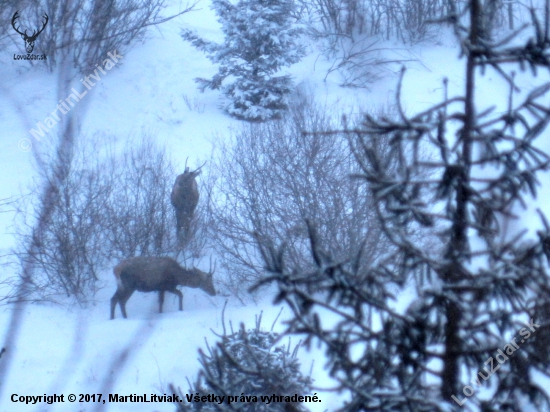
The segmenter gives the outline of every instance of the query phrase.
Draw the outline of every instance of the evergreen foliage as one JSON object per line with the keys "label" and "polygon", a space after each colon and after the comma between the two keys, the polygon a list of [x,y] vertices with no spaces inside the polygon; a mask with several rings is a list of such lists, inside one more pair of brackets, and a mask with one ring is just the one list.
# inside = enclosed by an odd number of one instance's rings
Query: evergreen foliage
{"label": "evergreen foliage", "polygon": [[[242,0],[235,4],[225,0],[213,0],[212,6],[219,18],[225,37],[224,43],[220,44],[204,40],[190,30],[182,30],[182,37],[193,44],[196,48],[206,53],[211,61],[219,65],[218,73],[210,80],[202,78],[196,79],[203,91],[207,88],[214,89],[222,89],[229,100],[224,109],[235,117],[247,120],[265,120],[279,116],[287,107],[287,94],[291,91],[292,81],[289,75],[274,76],[278,71],[301,60],[304,54],[304,48],[298,42],[302,30],[293,23],[294,2],[286,0]],[[223,81],[230,76],[234,81],[222,86]]]}
{"label": "evergreen foliage", "polygon": [[[257,287],[274,281],[280,291],[275,302],[285,301],[294,311],[287,332],[307,335],[306,344],[316,340],[326,348],[328,371],[351,396],[341,411],[550,411],[550,399],[547,382],[550,377],[550,352],[548,348],[550,289],[550,226],[540,210],[540,229],[528,240],[517,213],[536,195],[538,176],[550,166],[550,156],[542,149],[537,138],[542,136],[550,120],[550,84],[541,81],[518,102],[513,98],[517,89],[511,69],[530,67],[533,74],[550,69],[550,11],[541,16],[532,11],[534,33],[530,38],[516,33],[493,41],[482,17],[487,12],[480,0],[469,0],[469,24],[454,10],[446,21],[452,25],[466,61],[464,94],[445,98],[442,102],[414,116],[404,115],[398,91],[397,105],[401,114],[398,119],[366,117],[359,127],[332,132],[345,134],[361,171],[355,177],[363,180],[371,193],[384,236],[398,249],[377,260],[365,272],[358,272],[357,259],[339,260],[333,252],[333,245],[322,241],[314,224],[308,223],[310,247],[303,259],[314,265],[312,270],[295,271],[287,263],[291,243],[258,231],[256,238],[269,275]],[[482,107],[476,95],[476,83],[486,70],[501,76],[510,84],[510,98],[497,109]],[[414,240],[421,233],[438,238],[439,246],[428,248]],[[415,298],[406,309],[395,301],[415,288]],[[389,151],[379,152],[375,143],[387,138]],[[426,167],[433,171],[428,177],[417,171]],[[330,311],[331,324],[322,321]]]}
{"label": "evergreen foliage", "polygon": [[[290,344],[277,346],[278,334],[271,331],[267,332],[260,329],[261,315],[257,317],[255,329],[246,330],[242,323],[239,330],[228,335],[224,332],[215,348],[208,347],[208,355],[199,349],[201,368],[195,384],[189,390],[190,394],[225,396],[225,401],[220,404],[215,403],[187,402],[183,395],[184,402],[177,404],[179,412],[196,411],[212,411],[285,412],[292,411],[299,412],[308,411],[299,403],[274,402],[270,403],[261,402],[261,396],[302,395],[310,395],[312,380],[300,372],[300,363],[297,357],[298,345],[291,351]],[[245,403],[238,401],[228,404],[227,396],[238,396],[243,394],[250,398],[256,397],[258,401]]]}

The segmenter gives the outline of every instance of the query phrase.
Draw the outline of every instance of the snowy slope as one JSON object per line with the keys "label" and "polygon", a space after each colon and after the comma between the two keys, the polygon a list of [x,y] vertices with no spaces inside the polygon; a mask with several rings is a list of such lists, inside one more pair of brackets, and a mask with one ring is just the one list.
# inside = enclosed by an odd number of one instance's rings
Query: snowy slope
{"label": "snowy slope", "polygon": [[[108,320],[109,300],[116,286],[111,274],[107,272],[103,277],[108,286],[98,294],[96,306],[85,308],[27,304],[17,347],[8,349],[16,353],[4,393],[0,395],[0,411],[91,411],[96,407],[92,403],[40,405],[32,406],[10,402],[11,395],[77,394],[117,393],[121,395],[140,394],[169,394],[168,384],[174,382],[187,392],[186,376],[193,381],[198,367],[197,349],[204,346],[204,337],[212,344],[216,339],[211,330],[221,333],[221,311],[225,297],[210,298],[200,291],[185,289],[184,312],[178,312],[174,296],[167,297],[164,315],[156,314],[156,295],[136,293],[128,303],[129,320],[124,319]],[[195,29],[211,40],[221,40],[221,33],[207,1],[199,3],[200,10],[183,16],[150,30],[150,39],[125,53],[119,64],[103,78],[88,96],[82,126],[81,139],[102,132],[124,138],[147,132],[171,149],[172,158],[182,166],[189,155],[191,165],[197,165],[211,153],[213,135],[222,136],[241,123],[225,115],[218,107],[220,96],[216,91],[198,92],[193,77],[214,75],[215,69],[207,58],[179,37],[181,26]],[[16,196],[37,176],[32,166],[32,150],[39,150],[42,143],[31,136],[29,130],[46,117],[57,105],[56,75],[12,60],[11,55],[3,53],[0,58],[0,128],[3,132],[0,141],[0,163],[4,172],[0,175],[0,199]],[[451,95],[463,85],[464,69],[451,40],[437,46],[418,45],[407,51],[406,57],[419,60],[408,64],[403,86],[404,106],[409,113],[424,109],[443,97],[442,78],[448,76]],[[373,84],[370,90],[342,89],[336,73],[324,78],[331,63],[320,56],[312,44],[308,56],[289,70],[298,85],[305,85],[313,90],[319,102],[338,105],[343,111],[394,105],[398,73]],[[271,297],[267,297],[257,305],[242,306],[239,302],[230,302],[224,318],[237,326],[242,321],[251,328],[254,324],[254,316],[264,311],[264,327],[269,328],[280,309],[271,305]],[[312,352],[301,351],[303,370],[307,374],[313,359],[315,386],[330,387],[331,383],[323,371],[322,352],[313,347]],[[150,404],[105,404],[107,411],[171,411],[175,408],[169,403]],[[0,213],[0,224],[4,230],[0,240],[0,256],[6,253],[14,246],[11,234],[13,213]],[[497,77],[489,75],[479,91],[492,99],[498,94],[504,103],[507,89]],[[321,403],[308,405],[312,411],[335,410],[343,395],[317,390]],[[11,314],[10,307],[0,307],[0,338],[3,338]],[[33,145],[29,152],[21,150],[21,139],[29,139]],[[0,273],[0,281],[13,273],[7,269]],[[130,348],[122,363],[120,357]],[[114,379],[113,387],[104,385]],[[279,323],[275,329],[283,330]]]}

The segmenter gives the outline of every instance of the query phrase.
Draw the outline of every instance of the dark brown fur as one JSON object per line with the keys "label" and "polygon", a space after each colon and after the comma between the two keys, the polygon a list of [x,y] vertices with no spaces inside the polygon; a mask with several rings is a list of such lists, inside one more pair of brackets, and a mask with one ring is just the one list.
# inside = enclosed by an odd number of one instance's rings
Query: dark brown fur
{"label": "dark brown fur", "polygon": [[200,168],[194,171],[190,171],[186,168],[185,172],[176,178],[171,194],[171,202],[176,212],[177,230],[178,237],[182,231],[185,238],[189,237],[189,232],[191,224],[199,199],[199,193],[196,178],[200,173]]}
{"label": "dark brown fur", "polygon": [[161,314],[164,300],[164,292],[171,292],[179,297],[179,311],[183,310],[183,294],[177,289],[178,285],[194,288],[200,288],[213,297],[216,293],[213,283],[213,273],[206,273],[194,268],[188,270],[181,267],[174,259],[166,257],[134,257],[122,261],[115,267],[113,271],[116,278],[118,287],[111,300],[111,319],[114,319],[116,304],[119,304],[124,318],[127,318],[125,307],[127,301],[135,290],[144,292],[159,291],[159,310]]}

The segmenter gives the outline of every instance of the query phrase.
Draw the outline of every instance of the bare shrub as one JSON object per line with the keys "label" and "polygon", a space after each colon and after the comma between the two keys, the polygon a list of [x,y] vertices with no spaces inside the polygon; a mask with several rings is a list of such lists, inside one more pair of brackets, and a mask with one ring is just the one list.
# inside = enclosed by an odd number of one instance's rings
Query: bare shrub
{"label": "bare shrub", "polygon": [[0,22],[3,22],[0,25],[0,50],[4,50],[9,42],[10,38],[8,34],[11,32],[14,33],[12,28],[10,22],[15,11],[17,10],[19,2],[15,0],[0,0]]}
{"label": "bare shrub", "polygon": [[[104,217],[103,213],[108,202],[113,182],[110,174],[104,172],[105,163],[86,154],[87,148],[81,146],[68,158],[69,164],[64,166],[67,172],[65,179],[56,185],[56,195],[52,213],[41,232],[33,231],[33,224],[37,219],[39,195],[42,182],[35,183],[19,208],[20,224],[15,228],[19,246],[15,253],[21,264],[32,264],[35,269],[34,276],[27,286],[27,296],[17,296],[18,299],[39,300],[56,300],[61,296],[71,296],[83,304],[98,290],[98,271],[102,269],[106,263],[105,248],[105,239],[101,230]],[[44,181],[55,181],[53,163],[43,159],[42,169]],[[28,254],[25,247],[32,241],[37,245],[34,254]]]}
{"label": "bare shrub", "polygon": [[[434,21],[450,21],[464,18],[467,2],[451,2],[444,0],[300,0],[303,19],[308,20],[309,33],[320,42],[322,53],[333,62],[327,74],[337,71],[342,77],[342,87],[366,87],[381,78],[385,72],[397,72],[396,63],[400,65],[415,59],[404,50],[380,46],[381,41],[393,39],[409,44],[425,40],[433,40],[441,30],[441,26],[433,24]],[[524,21],[530,18],[523,10],[519,3],[499,0],[489,0],[483,19],[483,30],[489,34],[506,26],[513,30],[515,20]]]}
{"label": "bare shrub", "polygon": [[[87,74],[96,70],[95,65],[105,60],[108,52],[117,51],[123,54],[132,44],[144,39],[147,27],[161,23],[192,10],[194,5],[188,5],[180,12],[173,16],[164,17],[160,16],[166,5],[166,0],[149,0],[145,1],[131,0],[113,1],[91,0],[68,1],[43,0],[36,2],[30,2],[18,6],[21,11],[23,21],[31,27],[40,24],[44,12],[49,16],[50,22],[37,40],[37,49],[48,56],[46,63],[52,70],[60,61],[65,61],[80,71],[80,73]],[[11,14],[17,9],[10,6]]]}
{"label": "bare shrub", "polygon": [[226,280],[228,288],[238,295],[243,297],[244,287],[257,280],[264,271],[264,264],[256,247],[259,238],[262,243],[274,239],[286,239],[285,255],[290,269],[305,271],[309,266],[300,255],[309,247],[307,221],[316,224],[321,242],[335,249],[339,259],[347,259],[353,253],[364,252],[359,263],[362,267],[375,258],[385,244],[379,239],[374,211],[364,186],[349,176],[358,171],[344,139],[338,136],[324,136],[324,132],[334,129],[339,123],[328,110],[315,104],[307,94],[301,92],[295,96],[286,118],[268,123],[245,125],[233,134],[228,142],[222,144],[212,167],[215,178],[212,189],[216,201],[212,203],[212,237],[227,272]]}
{"label": "bare shrub", "polygon": [[[157,146],[151,137],[145,136],[138,140],[127,140],[125,149],[116,155],[114,143],[107,136],[96,136],[88,145],[81,145],[70,156],[66,165],[66,178],[58,186],[52,213],[39,235],[32,229],[37,208],[35,203],[39,198],[40,184],[34,185],[19,206],[19,223],[15,229],[19,245],[14,255],[23,263],[31,259],[36,271],[25,296],[9,295],[11,299],[41,300],[60,301],[64,295],[84,305],[102,285],[98,273],[110,267],[113,260],[120,260],[133,256],[177,256],[183,253],[183,259],[201,258],[206,242],[199,218],[201,209],[191,225],[191,231],[195,238],[182,246],[178,244],[175,229],[175,215],[169,200],[173,180],[177,173],[165,149]],[[51,180],[55,172],[50,163],[42,159],[41,167],[44,172],[44,179]],[[24,252],[25,246],[32,239],[37,245],[37,250],[32,256]],[[108,147],[107,153],[97,154],[95,148],[99,142]]]}
{"label": "bare shrub", "polygon": [[[431,25],[432,21],[446,18],[453,11],[448,2],[444,0],[376,0],[372,1],[362,0],[300,0],[300,4],[310,20],[312,33],[319,37],[328,38],[346,37],[355,40],[364,36],[379,36],[386,39],[396,38],[406,42],[414,42],[425,39],[429,34],[437,30],[437,26]],[[488,2],[486,19],[496,25],[503,26],[513,19],[513,12],[508,8],[509,4],[499,0],[492,0]],[[460,14],[467,6],[466,2],[460,1],[454,3]]]}
{"label": "bare shrub", "polygon": [[128,142],[126,150],[116,158],[113,170],[115,183],[105,210],[104,230],[111,248],[110,257],[120,260],[132,256],[158,256],[167,254],[175,251],[174,213],[170,204],[170,195],[173,179],[176,174],[173,166],[167,155],[166,150],[157,146],[151,138],[145,138],[138,142]]}

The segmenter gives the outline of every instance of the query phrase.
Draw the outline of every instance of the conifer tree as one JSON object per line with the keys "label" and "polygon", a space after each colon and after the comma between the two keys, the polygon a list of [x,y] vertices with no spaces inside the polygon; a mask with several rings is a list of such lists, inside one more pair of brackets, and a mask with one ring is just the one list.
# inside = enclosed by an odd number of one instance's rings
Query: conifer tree
{"label": "conifer tree", "polygon": [[[362,173],[357,175],[369,188],[384,235],[397,249],[361,271],[356,258],[340,262],[317,234],[315,225],[309,224],[310,253],[302,258],[311,265],[308,271],[289,270],[286,261],[290,244],[257,232],[257,240],[269,275],[255,286],[275,282],[280,292],[276,301],[285,301],[294,312],[287,332],[307,335],[307,342],[320,342],[326,350],[328,370],[350,396],[341,411],[550,411],[550,399],[545,382],[550,378],[550,276],[550,227],[542,211],[534,214],[540,230],[528,238],[521,214],[536,194],[539,175],[550,166],[550,158],[539,141],[550,121],[550,83],[532,78],[538,85],[518,96],[513,70],[530,69],[533,75],[550,70],[550,25],[548,1],[544,13],[532,11],[531,37],[523,33],[506,34],[500,39],[485,26],[486,6],[479,0],[469,0],[465,11],[453,10],[446,22],[452,25],[465,61],[465,82],[463,94],[449,98],[414,116],[405,115],[398,95],[398,119],[378,118],[366,115],[361,125],[332,133],[344,133]],[[494,102],[501,107],[483,107],[475,88],[487,70],[505,79],[511,87],[508,102]],[[437,240],[438,247],[426,248],[414,240],[420,232]],[[394,300],[415,288],[415,299],[404,309]],[[376,141],[389,138],[388,151],[376,151]],[[428,177],[417,171],[423,167],[433,171]],[[323,321],[330,311],[330,325]]]}
{"label": "conifer tree", "polygon": [[[201,368],[195,384],[189,390],[189,394],[212,395],[224,400],[205,404],[200,402],[186,402],[187,398],[183,395],[184,403],[177,403],[179,412],[196,411],[295,412],[303,412],[307,411],[301,402],[291,399],[295,395],[301,396],[310,395],[312,379],[301,374],[299,358],[297,358],[298,344],[291,350],[290,345],[278,345],[279,337],[275,332],[261,330],[261,315],[257,317],[255,329],[246,330],[243,323],[237,332],[232,330],[228,336],[225,331],[220,340],[214,348],[208,347],[208,354],[199,349]],[[230,402],[228,396],[236,397]]]}
{"label": "conifer tree", "polygon": [[[294,3],[290,0],[241,0],[234,4],[227,0],[212,0],[212,6],[219,18],[226,40],[221,44],[205,40],[189,30],[182,30],[182,37],[193,44],[196,48],[206,53],[211,61],[219,65],[218,73],[211,79],[195,78],[203,92],[206,88],[222,90],[229,100],[224,107],[227,112],[235,117],[247,120],[265,120],[279,116],[287,107],[287,96],[292,86],[292,78],[288,75],[275,75],[280,70],[301,60],[304,54],[304,48],[299,43],[300,28],[296,25],[293,17]],[[228,76],[232,78],[230,83],[222,85]]]}

